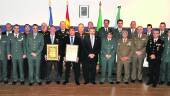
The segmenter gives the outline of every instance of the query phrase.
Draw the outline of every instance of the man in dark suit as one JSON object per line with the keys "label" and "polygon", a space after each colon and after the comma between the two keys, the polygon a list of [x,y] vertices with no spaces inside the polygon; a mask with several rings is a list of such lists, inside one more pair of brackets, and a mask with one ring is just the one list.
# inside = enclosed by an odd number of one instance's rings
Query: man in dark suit
{"label": "man in dark suit", "polygon": [[[61,45],[60,44],[61,51],[59,63],[58,69],[60,77],[62,77],[63,69],[64,55],[64,50],[65,52],[64,45],[65,42],[64,41],[67,36],[68,36],[68,29],[66,29],[66,25],[64,21],[61,21],[60,24],[60,30],[59,30],[56,32],[59,38]],[[58,84],[61,82],[59,81],[55,82]]]}
{"label": "man in dark suit", "polygon": [[137,33],[136,30],[136,21],[131,21],[130,26],[131,27],[127,30],[128,32],[128,38],[131,39],[132,39],[133,35]]}
{"label": "man in dark suit", "polygon": [[51,45],[56,44],[57,44],[59,49],[58,50],[58,54],[59,52],[58,56],[60,56],[60,47],[59,38],[57,37],[56,30],[55,26],[51,25],[53,26],[50,26],[50,34],[49,34],[44,37],[45,39],[44,38],[45,48],[45,59],[47,62],[46,73],[47,73],[46,77],[47,76],[46,80],[46,84],[50,84],[52,80],[51,74],[52,70],[52,65],[54,64],[56,74],[56,78],[55,81],[58,82],[61,80],[60,73],[59,75],[58,68],[59,64],[58,61],[53,61],[47,60],[47,45],[49,44],[53,44]]}
{"label": "man in dark suit", "polygon": [[120,18],[117,22],[117,27],[118,28],[114,29],[113,36],[116,40],[117,41],[122,38],[122,34],[123,26],[123,20],[121,19]]}
{"label": "man in dark suit", "polygon": [[146,34],[149,39],[152,37],[152,25],[151,24],[147,24],[147,29]]}
{"label": "man in dark suit", "polygon": [[95,35],[95,29],[93,28],[92,27],[89,31],[90,35],[89,35],[84,38],[85,49],[86,55],[85,53],[87,60],[87,62],[84,67],[85,69],[85,76],[84,80],[85,78],[85,83],[83,84],[88,84],[89,82],[93,84],[96,84],[95,80],[96,74],[96,67],[98,60],[98,54],[100,53],[101,45],[101,39]]}
{"label": "man in dark suit", "polygon": [[[46,50],[44,45],[43,50],[41,56],[42,54],[41,59],[40,63],[41,61],[40,66],[40,78],[43,80],[45,80],[47,76],[45,75],[47,74],[46,71],[47,64],[44,57],[45,53],[45,49]],[[44,37],[48,34],[49,34],[48,27],[46,23],[42,23],[41,26],[41,31],[38,32],[41,33],[42,33]]]}
{"label": "man in dark suit", "polygon": [[65,73],[65,81],[63,83],[65,86],[69,81],[70,74],[69,76],[72,65],[73,67],[75,79],[75,83],[78,85],[80,85],[79,79],[80,75],[80,68],[79,59],[80,55],[81,43],[80,38],[75,35],[75,31],[74,27],[70,27],[69,32],[69,37],[68,35],[65,39],[65,45],[64,49],[66,50],[66,45],[69,44],[74,45],[78,45],[78,51],[77,56],[78,56],[76,60],[76,62],[66,61],[66,51],[64,56],[65,60],[64,59],[65,63],[65,68],[66,66]]}
{"label": "man in dark suit", "polygon": [[159,80],[160,70],[161,58],[162,54],[164,47],[163,49],[164,44],[163,40],[162,40],[159,38],[160,34],[159,30],[154,30],[153,33],[153,38],[149,39],[147,43],[146,50],[147,56],[147,60],[149,63],[149,73],[150,71],[149,82],[148,81],[147,85],[152,84],[154,84],[151,86],[156,87]]}
{"label": "man in dark suit", "polygon": [[166,38],[167,35],[166,24],[165,22],[161,22],[159,26],[160,34],[160,36],[162,40]]}
{"label": "man in dark suit", "polygon": [[102,39],[104,39],[105,38],[107,33],[110,32],[112,32],[112,28],[109,27],[109,25],[110,21],[107,19],[105,19],[104,22],[104,27],[100,28],[98,34],[97,35]]}

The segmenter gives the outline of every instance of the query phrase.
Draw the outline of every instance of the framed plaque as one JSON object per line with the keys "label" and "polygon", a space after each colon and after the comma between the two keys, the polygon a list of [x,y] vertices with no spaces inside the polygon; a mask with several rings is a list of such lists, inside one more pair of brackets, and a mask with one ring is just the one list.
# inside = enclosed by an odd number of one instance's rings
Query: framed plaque
{"label": "framed plaque", "polygon": [[89,18],[89,5],[79,5],[79,17],[82,18]]}
{"label": "framed plaque", "polygon": [[55,44],[48,44],[47,47],[47,60],[57,61],[58,59],[58,45],[57,44],[53,45]]}
{"label": "framed plaque", "polygon": [[66,61],[76,62],[78,55],[78,45],[73,45],[67,44],[66,47]]}

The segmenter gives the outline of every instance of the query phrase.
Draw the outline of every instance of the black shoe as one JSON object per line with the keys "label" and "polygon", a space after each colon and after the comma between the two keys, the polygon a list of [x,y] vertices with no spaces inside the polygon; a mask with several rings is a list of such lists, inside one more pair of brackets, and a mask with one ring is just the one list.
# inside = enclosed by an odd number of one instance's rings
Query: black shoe
{"label": "black shoe", "polygon": [[33,84],[34,83],[29,83],[29,86],[32,86]]}
{"label": "black shoe", "polygon": [[101,85],[105,83],[103,82],[98,83],[101,84]]}
{"label": "black shoe", "polygon": [[114,82],[109,82],[110,84],[114,84]]}
{"label": "black shoe", "polygon": [[124,84],[130,84],[128,82],[124,82]]}
{"label": "black shoe", "polygon": [[132,83],[135,83],[135,80],[131,80]]}
{"label": "black shoe", "polygon": [[50,84],[52,82],[50,81],[46,81],[46,84]]}
{"label": "black shoe", "polygon": [[142,83],[143,83],[143,80],[140,80],[137,82]]}
{"label": "black shoe", "polygon": [[40,83],[39,81],[38,85],[42,85],[41,81]]}
{"label": "black shoe", "polygon": [[121,82],[117,81],[116,84],[119,84]]}
{"label": "black shoe", "polygon": [[8,81],[6,80],[5,79],[4,84],[8,84]]}
{"label": "black shoe", "polygon": [[80,85],[80,83],[78,82],[76,82],[76,85]]}
{"label": "black shoe", "polygon": [[168,82],[167,85],[170,86],[170,82]]}
{"label": "black shoe", "polygon": [[96,85],[96,82],[90,82],[94,85]]}
{"label": "black shoe", "polygon": [[23,81],[21,81],[20,84],[23,85],[26,83]]}
{"label": "black shoe", "polygon": [[63,85],[65,85],[69,82],[67,81],[65,81],[64,80]]}
{"label": "black shoe", "polygon": [[16,82],[12,82],[12,85],[16,85]]}
{"label": "black shoe", "polygon": [[159,82],[160,85],[163,85],[164,83],[164,81]]}
{"label": "black shoe", "polygon": [[89,83],[90,82],[84,82],[85,85]]}
{"label": "black shoe", "polygon": [[153,84],[152,87],[155,87],[153,88],[157,87],[157,84]]}
{"label": "black shoe", "polygon": [[56,84],[60,84],[60,81],[56,81]]}

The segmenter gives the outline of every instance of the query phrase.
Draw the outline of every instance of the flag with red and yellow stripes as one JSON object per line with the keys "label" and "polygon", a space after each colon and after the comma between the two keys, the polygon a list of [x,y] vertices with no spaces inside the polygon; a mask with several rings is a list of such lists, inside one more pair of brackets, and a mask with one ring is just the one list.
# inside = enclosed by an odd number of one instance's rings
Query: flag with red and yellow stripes
{"label": "flag with red and yellow stripes", "polygon": [[66,25],[66,29],[69,29],[70,25],[69,13],[68,6],[68,0],[67,1],[67,3],[66,8],[67,6],[66,13],[66,22],[65,20]]}

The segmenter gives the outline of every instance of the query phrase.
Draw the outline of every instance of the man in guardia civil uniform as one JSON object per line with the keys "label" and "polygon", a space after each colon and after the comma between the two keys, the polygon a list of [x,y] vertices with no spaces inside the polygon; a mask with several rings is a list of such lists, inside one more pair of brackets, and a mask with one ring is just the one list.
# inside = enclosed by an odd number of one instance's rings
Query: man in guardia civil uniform
{"label": "man in guardia civil uniform", "polygon": [[[117,47],[117,82],[115,83],[119,84],[123,78],[124,83],[127,84],[128,84],[130,72],[130,68],[129,68],[131,60],[131,56],[133,51],[132,50],[132,40],[130,39],[128,39],[128,31],[124,30],[122,32],[122,37],[123,38],[119,39]],[[124,71],[124,75],[122,79],[122,76],[122,68]]]}
{"label": "man in guardia civil uniform", "polygon": [[146,53],[145,53],[147,41],[147,34],[146,36],[143,32],[143,28],[142,26],[138,26],[137,29],[137,34],[136,34],[132,37],[133,41],[133,48],[132,63],[132,69],[131,78],[131,82],[134,83],[136,79],[137,80],[140,82],[142,82],[142,72],[143,64],[145,56]]}
{"label": "man in guardia civil uniform", "polygon": [[44,39],[42,33],[38,33],[38,25],[36,24],[34,24],[32,28],[33,29],[33,33],[30,33],[27,38],[26,42],[27,54],[28,61],[29,77],[29,84],[30,86],[34,84],[34,82],[36,82],[40,85],[41,85],[40,74],[40,67],[41,53],[43,49],[44,45]]}
{"label": "man in guardia civil uniform", "polygon": [[[20,29],[19,25],[15,24],[13,29],[14,31],[14,33],[9,35],[8,43],[7,48],[8,55],[8,59],[12,59],[12,65],[13,63],[12,72],[13,74],[12,75],[13,79],[12,77],[12,84],[15,85],[17,83],[18,79],[23,86],[24,82],[24,77],[23,64],[23,60],[26,56],[25,41],[24,41],[25,39],[23,34],[21,33],[19,33],[19,27]],[[19,70],[19,71],[17,70],[18,68]],[[18,78],[19,76],[19,80]]]}
{"label": "man in guardia civil uniform", "polygon": [[167,36],[164,40],[164,49],[162,57],[161,69],[160,72],[161,72],[160,75],[160,81],[164,83],[165,82],[167,82],[167,85],[170,86],[170,30],[168,30]]}
{"label": "man in guardia civil uniform", "polygon": [[100,84],[103,84],[105,80],[106,76],[107,71],[108,72],[108,76],[107,79],[108,77],[108,82],[111,84],[115,83],[113,81],[113,75],[112,75],[114,67],[115,67],[114,64],[115,66],[114,62],[115,64],[116,49],[116,44],[117,46],[116,41],[116,40],[111,37],[113,37],[113,33],[112,32],[108,32],[104,39],[102,39],[101,52],[101,73]]}
{"label": "man in guardia civil uniform", "polygon": [[0,25],[0,82],[3,82],[7,81],[7,43],[8,37],[7,36],[2,34],[2,29]]}

